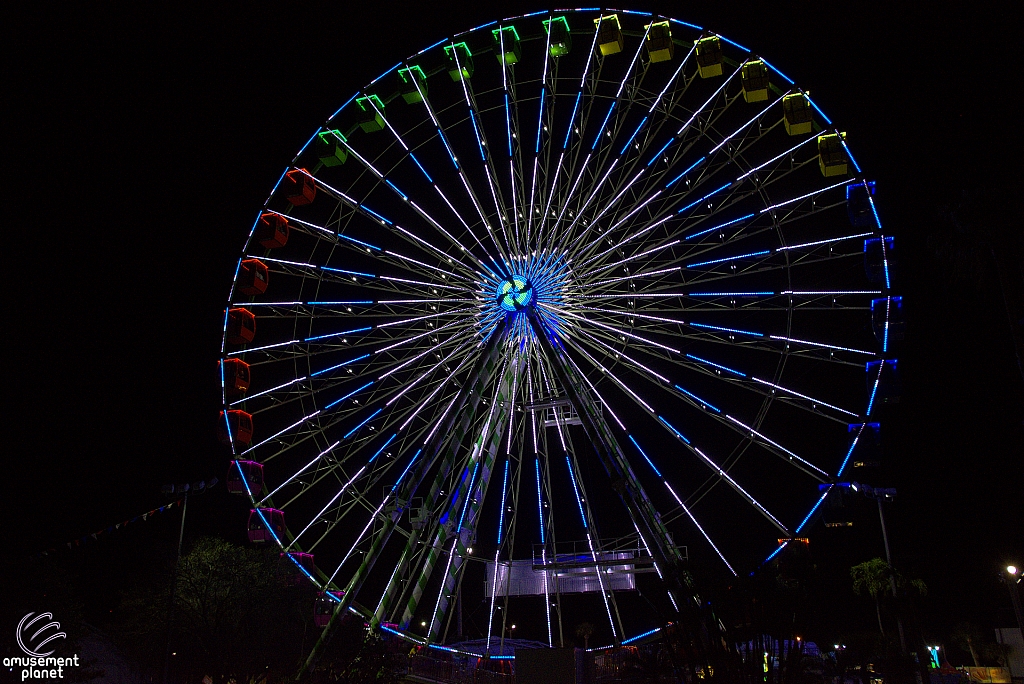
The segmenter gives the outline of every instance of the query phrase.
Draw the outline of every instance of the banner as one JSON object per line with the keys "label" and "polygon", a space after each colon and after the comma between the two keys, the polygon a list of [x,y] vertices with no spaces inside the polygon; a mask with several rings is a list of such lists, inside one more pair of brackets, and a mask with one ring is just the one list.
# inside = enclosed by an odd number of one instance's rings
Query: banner
{"label": "banner", "polygon": [[[109,526],[105,528],[71,541],[65,543],[69,550],[76,546],[80,546],[91,540],[98,540],[98,536],[125,528],[130,524],[135,523],[141,520],[145,521],[158,513],[161,513],[177,505],[182,505],[183,499],[178,500],[134,517],[129,520]],[[50,555],[57,552],[57,548],[50,548],[33,555],[32,558],[38,558]]]}

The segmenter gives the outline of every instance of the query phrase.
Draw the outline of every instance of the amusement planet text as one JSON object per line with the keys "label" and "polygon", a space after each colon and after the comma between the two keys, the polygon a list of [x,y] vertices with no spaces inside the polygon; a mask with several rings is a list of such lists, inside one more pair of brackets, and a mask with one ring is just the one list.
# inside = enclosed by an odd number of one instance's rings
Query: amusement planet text
{"label": "amusement planet text", "polygon": [[37,679],[64,679],[64,667],[79,666],[79,656],[77,655],[66,657],[32,657],[26,656],[4,657],[3,666],[7,668],[21,667],[21,681]]}

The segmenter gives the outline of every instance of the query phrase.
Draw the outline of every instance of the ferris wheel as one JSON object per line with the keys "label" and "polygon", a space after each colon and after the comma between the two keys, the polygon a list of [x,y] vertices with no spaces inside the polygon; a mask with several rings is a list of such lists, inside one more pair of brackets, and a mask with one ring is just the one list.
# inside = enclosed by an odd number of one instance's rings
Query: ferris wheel
{"label": "ferris wheel", "polygon": [[453,641],[452,604],[472,590],[485,649],[509,632],[510,605],[519,600],[520,634],[551,645],[563,642],[563,605],[587,606],[602,618],[597,631],[610,644],[630,643],[673,620],[714,628],[717,623],[691,581],[687,563],[734,575],[752,569],[803,535],[862,448],[877,438],[876,408],[899,397],[893,346],[902,335],[901,299],[890,292],[893,238],[884,233],[875,206],[875,184],[862,173],[841,132],[802,89],[762,57],[718,34],[675,19],[628,11],[557,11],[499,20],[443,39],[389,69],[348,100],[295,156],[259,213],[236,269],[224,322],[222,439],[233,451],[229,488],[251,499],[249,539],[278,546],[321,590],[320,624],[345,611],[411,640],[441,648]]}

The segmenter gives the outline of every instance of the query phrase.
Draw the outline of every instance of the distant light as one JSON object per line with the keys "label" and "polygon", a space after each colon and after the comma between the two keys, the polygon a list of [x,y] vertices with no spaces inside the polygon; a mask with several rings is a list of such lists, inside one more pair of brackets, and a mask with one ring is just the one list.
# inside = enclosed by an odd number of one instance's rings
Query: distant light
{"label": "distant light", "polygon": [[427,621],[421,621],[421,626],[424,626],[425,627],[427,623],[425,622]]}
{"label": "distant light", "polygon": [[470,554],[474,553],[473,552],[473,548],[472,547],[468,547],[467,549],[467,553]]}
{"label": "distant light", "polygon": [[511,629],[516,629],[516,625],[514,623],[512,626],[511,624]]}
{"label": "distant light", "polygon": [[1008,573],[1015,576],[1017,573],[1018,569],[1013,565],[1007,565],[1006,569]]}

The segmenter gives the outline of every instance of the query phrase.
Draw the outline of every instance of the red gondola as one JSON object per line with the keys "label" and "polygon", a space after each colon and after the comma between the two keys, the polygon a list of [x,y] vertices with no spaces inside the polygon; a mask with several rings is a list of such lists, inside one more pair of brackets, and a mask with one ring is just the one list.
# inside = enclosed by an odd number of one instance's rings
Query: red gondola
{"label": "red gondola", "polygon": [[251,509],[248,524],[248,537],[251,542],[260,543],[278,540],[283,537],[285,529],[284,512],[276,509],[268,508],[261,508],[257,509]]}
{"label": "red gondola", "polygon": [[241,262],[237,282],[238,291],[243,294],[250,296],[260,294],[266,291],[268,284],[268,269],[266,265],[257,259],[246,259]]}
{"label": "red gondola", "polygon": [[287,199],[292,205],[297,206],[305,205],[311,203],[315,197],[316,191],[316,187],[311,177],[305,169],[294,169],[288,172],[282,182],[285,194]]}
{"label": "red gondola", "polygon": [[226,333],[226,341],[231,344],[246,344],[252,341],[255,335],[255,316],[249,311],[243,308],[229,309]]}
{"label": "red gondola", "polygon": [[220,440],[223,444],[238,446],[247,446],[251,443],[253,434],[252,415],[240,410],[220,411],[218,430]]}
{"label": "red gondola", "polygon": [[249,364],[244,362],[239,359],[230,358],[218,362],[220,367],[222,380],[225,392],[230,397],[237,397],[242,395],[249,389],[251,377]]}
{"label": "red gondola", "polygon": [[342,591],[329,591],[320,593],[317,598],[314,605],[314,622],[317,627],[326,627],[336,607],[345,593]]}
{"label": "red gondola", "polygon": [[260,493],[263,488],[263,464],[254,461],[240,460],[232,460],[230,465],[226,481],[228,491],[235,494]]}
{"label": "red gondola", "polygon": [[273,249],[285,246],[289,237],[290,231],[287,219],[279,214],[269,213],[264,213],[261,217],[257,224],[254,237],[262,246],[268,249]]}

